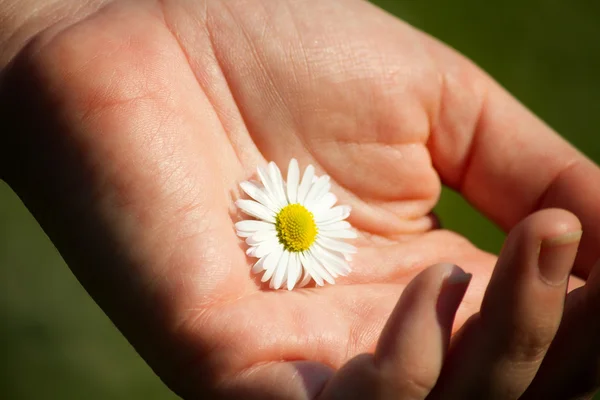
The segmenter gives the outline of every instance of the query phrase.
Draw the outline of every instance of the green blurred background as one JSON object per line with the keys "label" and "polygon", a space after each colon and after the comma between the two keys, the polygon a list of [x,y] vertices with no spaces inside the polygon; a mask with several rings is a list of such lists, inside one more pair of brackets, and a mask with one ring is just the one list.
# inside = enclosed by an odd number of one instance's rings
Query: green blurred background
{"label": "green blurred background", "polygon": [[[176,399],[153,374],[78,284],[46,236],[9,188],[0,182],[0,398],[14,400],[61,399]],[[420,0],[391,1],[380,0],[375,2],[412,24],[439,38],[473,59],[536,113],[594,160],[600,161],[600,137],[597,133],[600,122],[600,2],[589,0],[508,0],[501,1],[461,0]],[[459,231],[485,249],[497,252],[504,235],[450,191],[444,190],[442,200],[437,209],[445,226]]]}

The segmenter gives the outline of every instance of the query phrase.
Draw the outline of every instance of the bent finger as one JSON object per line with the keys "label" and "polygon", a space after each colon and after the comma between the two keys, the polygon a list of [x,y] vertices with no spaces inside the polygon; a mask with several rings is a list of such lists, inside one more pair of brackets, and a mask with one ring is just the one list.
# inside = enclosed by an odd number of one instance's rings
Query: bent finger
{"label": "bent finger", "polygon": [[456,311],[463,297],[471,277],[459,268],[449,264],[440,264],[424,270],[405,289],[382,332],[374,355],[364,354],[353,359],[340,369],[326,387],[320,399],[324,400],[343,399],[424,399],[434,385],[439,375],[448,344]]}
{"label": "bent finger", "polygon": [[599,257],[600,230],[594,228],[600,224],[600,215],[597,211],[597,205],[600,200],[600,187],[589,183],[600,181],[600,168],[565,140],[482,71],[459,55],[436,42],[431,40],[432,54],[439,64],[443,77],[442,96],[444,103],[437,113],[429,144],[433,162],[444,183],[458,191],[479,210],[508,232],[528,215],[540,209],[555,207],[571,211],[583,222],[585,232],[575,272],[585,279],[593,264]]}
{"label": "bent finger", "polygon": [[543,210],[527,218],[510,233],[485,295],[480,313],[472,318],[459,332],[451,350],[439,381],[431,398],[466,398],[511,399],[518,398],[527,388],[533,379],[553,339],[561,321],[568,277],[575,258],[581,232],[580,223],[574,215],[563,210]]}
{"label": "bent finger", "polygon": [[583,399],[592,398],[594,393],[600,388],[600,323],[598,317],[600,310],[600,262],[597,261],[585,286],[569,293],[565,308],[565,314],[557,334],[539,371],[534,380],[524,395],[522,399],[556,398],[567,399]]}

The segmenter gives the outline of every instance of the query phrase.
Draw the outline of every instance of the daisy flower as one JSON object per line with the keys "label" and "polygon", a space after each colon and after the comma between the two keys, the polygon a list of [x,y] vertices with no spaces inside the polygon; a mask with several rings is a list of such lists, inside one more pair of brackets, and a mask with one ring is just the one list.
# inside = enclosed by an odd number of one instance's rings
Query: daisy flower
{"label": "daisy flower", "polygon": [[349,260],[357,248],[340,240],[356,238],[356,233],[345,219],[350,215],[350,206],[334,206],[337,200],[336,196],[330,192],[331,185],[329,176],[325,175],[319,177],[314,174],[314,168],[311,164],[306,168],[301,179],[297,160],[292,159],[289,164],[286,182],[283,178],[281,172],[275,163],[271,162],[267,167],[258,167],[258,175],[261,182],[244,181],[240,185],[242,190],[254,200],[238,200],[235,205],[245,213],[259,220],[242,220],[235,224],[237,235],[245,239],[249,247],[246,254],[259,259],[252,268],[252,273],[257,274],[263,272],[262,282],[270,281],[270,287],[274,289],[285,287],[290,291],[297,285],[301,287],[309,283],[312,278],[318,286],[323,286],[325,281],[333,285],[337,277],[347,275],[350,271]]}

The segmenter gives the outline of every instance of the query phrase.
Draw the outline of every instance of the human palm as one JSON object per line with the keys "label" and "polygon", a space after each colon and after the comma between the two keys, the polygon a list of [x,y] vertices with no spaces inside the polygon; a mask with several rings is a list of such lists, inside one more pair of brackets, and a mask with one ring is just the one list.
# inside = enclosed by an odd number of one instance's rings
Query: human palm
{"label": "human palm", "polygon": [[[548,130],[470,63],[432,39],[366,3],[355,1],[208,1],[114,2],[67,29],[50,28],[18,61],[21,90],[15,103],[39,111],[40,119],[18,121],[37,135],[18,144],[41,171],[35,196],[22,189],[23,196],[57,244],[77,276],[160,376],[181,394],[190,395],[208,387],[220,394],[256,390],[256,395],[301,398],[301,385],[316,394],[333,371],[357,354],[374,351],[383,326],[407,284],[426,267],[442,262],[454,262],[475,276],[458,315],[457,328],[478,310],[496,259],[453,232],[438,229],[430,212],[440,197],[441,181],[455,188],[507,230],[537,208],[565,203],[552,193],[551,182],[579,155],[556,136],[548,135],[544,149],[528,148],[533,132]],[[245,256],[245,245],[236,235],[232,225],[242,217],[233,204],[241,195],[238,182],[251,178],[256,166],[272,160],[284,168],[292,156],[332,178],[332,190],[342,203],[352,205],[351,223],[359,231],[351,274],[333,285],[289,291],[268,291],[250,271],[252,261]],[[587,277],[594,251],[581,252],[580,275]],[[534,182],[523,173],[543,162],[547,163]],[[6,177],[18,191],[26,169]],[[525,155],[501,153],[511,142]],[[560,147],[562,157],[552,155]]]}

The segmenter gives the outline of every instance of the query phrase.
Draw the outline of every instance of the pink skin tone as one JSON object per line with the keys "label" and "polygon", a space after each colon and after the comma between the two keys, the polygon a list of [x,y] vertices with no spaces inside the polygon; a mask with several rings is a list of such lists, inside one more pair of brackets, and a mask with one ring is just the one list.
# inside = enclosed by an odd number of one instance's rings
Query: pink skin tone
{"label": "pink skin tone", "polygon": [[[58,0],[28,19],[31,2],[0,2],[0,8],[15,14],[0,35],[3,41],[0,121],[5,129],[0,137],[0,176],[12,186],[41,223],[84,286],[157,373],[173,390],[184,397],[309,399],[358,398],[540,398],[564,389],[564,399],[595,391],[597,384],[599,292],[600,218],[600,170],[522,106],[467,59],[366,2],[356,0],[256,1],[108,1],[91,4]],[[331,176],[335,195],[354,210],[349,220],[359,232],[352,274],[333,286],[276,292],[267,290],[249,272],[252,262],[232,227],[242,216],[232,203],[241,196],[239,182],[251,178],[256,166],[272,160],[285,169],[291,156]],[[437,229],[430,213],[439,198],[442,182],[455,189],[511,235],[500,257],[481,251],[455,232]],[[576,290],[569,294],[563,314],[567,285]]]}

